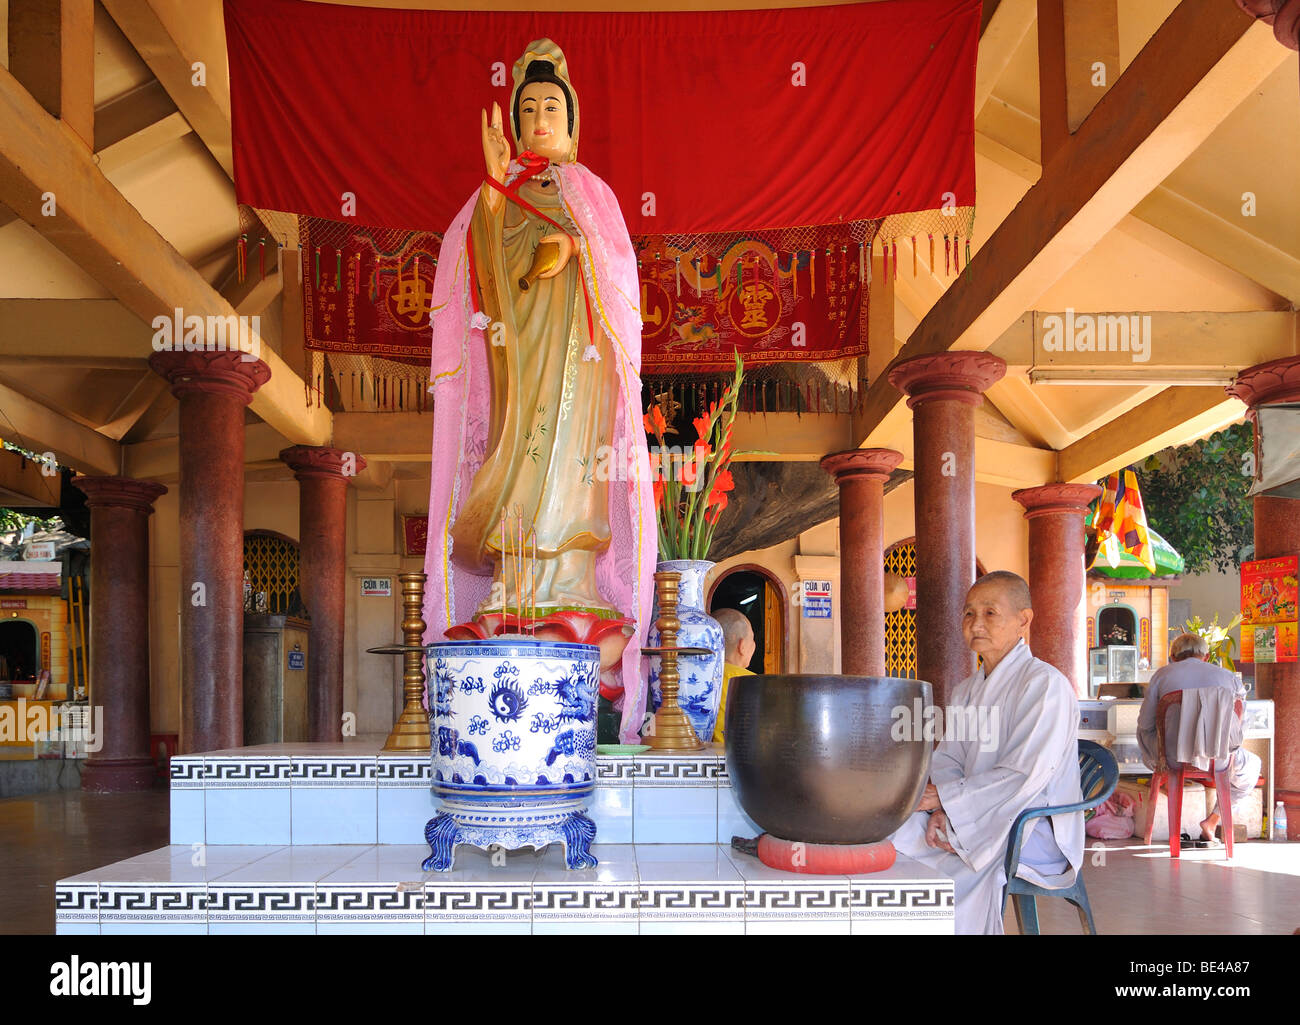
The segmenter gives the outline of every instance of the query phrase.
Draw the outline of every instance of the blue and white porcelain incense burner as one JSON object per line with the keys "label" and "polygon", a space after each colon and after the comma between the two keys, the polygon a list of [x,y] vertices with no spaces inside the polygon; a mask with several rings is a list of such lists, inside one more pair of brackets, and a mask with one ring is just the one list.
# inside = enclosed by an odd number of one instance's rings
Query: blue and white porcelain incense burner
{"label": "blue and white porcelain incense burner", "polygon": [[594,868],[597,863],[589,849],[597,831],[586,810],[596,779],[596,706],[600,675],[600,648],[592,645],[501,637],[484,640],[437,643],[426,647],[433,791],[441,801],[438,815],[426,825],[425,836],[432,852],[422,867],[443,872],[452,868],[457,844],[541,849],[556,841],[563,843],[569,869]]}

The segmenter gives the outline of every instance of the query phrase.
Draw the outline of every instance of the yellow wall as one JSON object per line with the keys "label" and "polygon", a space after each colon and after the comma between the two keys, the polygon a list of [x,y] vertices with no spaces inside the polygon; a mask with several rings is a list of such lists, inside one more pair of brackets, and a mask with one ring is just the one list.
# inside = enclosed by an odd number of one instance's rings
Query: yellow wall
{"label": "yellow wall", "polygon": [[4,598],[26,601],[26,609],[0,609],[0,620],[25,620],[33,624],[37,630],[39,643],[44,644],[48,633],[50,680],[51,684],[67,685],[69,681],[69,625],[67,621],[67,603],[57,595],[27,595],[5,593]]}

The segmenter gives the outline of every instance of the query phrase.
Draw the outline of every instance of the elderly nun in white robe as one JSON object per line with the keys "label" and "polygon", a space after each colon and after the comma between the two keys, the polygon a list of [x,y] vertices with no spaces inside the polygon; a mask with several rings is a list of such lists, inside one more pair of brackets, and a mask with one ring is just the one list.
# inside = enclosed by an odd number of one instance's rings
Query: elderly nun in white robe
{"label": "elderly nun in white robe", "polygon": [[[945,714],[945,737],[933,753],[930,780],[918,809],[891,838],[898,852],[918,860],[955,879],[955,932],[1001,934],[1005,857],[1012,823],[1024,809],[1078,803],[1081,797],[1077,750],[1078,711],[1074,690],[1060,671],[1033,656],[1024,639],[1032,616],[1028,586],[1017,575],[998,571],[980,578],[969,592],[962,627],[967,644],[983,658],[983,665],[949,695],[951,714]],[[1051,889],[1071,885],[1083,861],[1084,833],[1083,813],[1040,818],[1025,837],[1017,876]]]}

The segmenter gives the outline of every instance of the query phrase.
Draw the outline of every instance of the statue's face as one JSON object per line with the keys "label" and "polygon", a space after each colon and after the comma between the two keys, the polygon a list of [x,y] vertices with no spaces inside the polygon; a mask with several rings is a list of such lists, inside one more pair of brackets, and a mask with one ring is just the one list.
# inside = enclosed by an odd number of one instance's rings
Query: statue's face
{"label": "statue's face", "polygon": [[553,83],[531,83],[523,88],[520,98],[519,111],[520,143],[522,147],[555,162],[567,161],[572,146],[568,128],[568,114],[566,101],[562,89]]}

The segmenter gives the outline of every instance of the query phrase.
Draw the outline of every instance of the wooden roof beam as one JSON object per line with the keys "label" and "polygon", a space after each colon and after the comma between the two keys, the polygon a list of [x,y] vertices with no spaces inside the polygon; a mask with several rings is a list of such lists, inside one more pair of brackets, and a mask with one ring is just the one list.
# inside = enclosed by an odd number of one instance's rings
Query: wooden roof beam
{"label": "wooden roof beam", "polygon": [[[102,174],[89,152],[65,125],[48,115],[7,70],[0,69],[0,202],[4,202],[149,326],[156,316],[172,317],[178,308],[184,315],[230,317],[236,310],[158,233]],[[260,357],[271,367],[272,379],[253,396],[251,409],[293,444],[326,445],[331,434],[331,414],[326,408],[306,407],[304,382],[259,337]],[[54,216],[44,216],[45,194],[53,192],[58,206]]]}
{"label": "wooden roof beam", "polygon": [[[166,24],[153,0],[101,0],[105,8],[227,175],[233,180],[233,152],[229,90],[224,51],[199,52],[198,47],[208,25],[196,18],[190,38],[178,38],[179,27]],[[196,84],[196,63],[202,64],[203,84]],[[220,32],[209,43],[224,44],[224,32]],[[203,5],[205,18],[209,16],[208,5]],[[220,20],[220,5],[215,5],[217,16]]]}
{"label": "wooden roof beam", "polygon": [[63,121],[88,150],[94,146],[94,0],[8,0],[8,69],[48,114]]}
{"label": "wooden roof beam", "polygon": [[[1009,372],[1028,373],[1032,382],[1072,382],[1078,384],[1227,384],[1243,366],[1251,366],[1297,353],[1297,313],[1290,311],[1204,312],[1060,312],[1032,311],[1019,318],[988,351],[1006,360]],[[1079,336],[1086,327],[1093,350],[1062,349],[1066,335]],[[1143,337],[1133,342],[1134,328]],[[1097,332],[1105,332],[1106,339],[1098,339]]]}
{"label": "wooden roof beam", "polygon": [[121,449],[117,443],[89,428],[55,412],[38,402],[0,383],[0,437],[39,454],[50,452],[58,463],[87,474],[110,475],[120,473]]}
{"label": "wooden roof beam", "polygon": [[1035,23],[1036,15],[1036,0],[1002,0],[998,4],[985,0],[982,10],[982,27],[978,50],[974,110],[977,115],[992,94],[997,82],[1010,63],[1024,38]]}
{"label": "wooden roof beam", "polygon": [[[1239,10],[1216,0],[1182,0],[1079,128],[1044,169],[1043,174],[915,330],[896,360],[955,349],[985,349],[1179,164],[1285,59],[1286,50],[1277,46],[1267,26],[1257,24]],[[868,390],[862,444],[874,444],[873,436],[887,433],[886,422],[902,403],[902,397],[883,375]]]}
{"label": "wooden roof beam", "polygon": [[1186,444],[1240,420],[1245,414],[1245,404],[1228,396],[1222,387],[1176,386],[1167,389],[1059,452],[1059,479],[1064,482],[1091,483],[1169,446]]}
{"label": "wooden roof beam", "polygon": [[1078,129],[1120,73],[1117,0],[1037,0],[1041,152],[1044,165],[1058,152],[1068,136]]}

